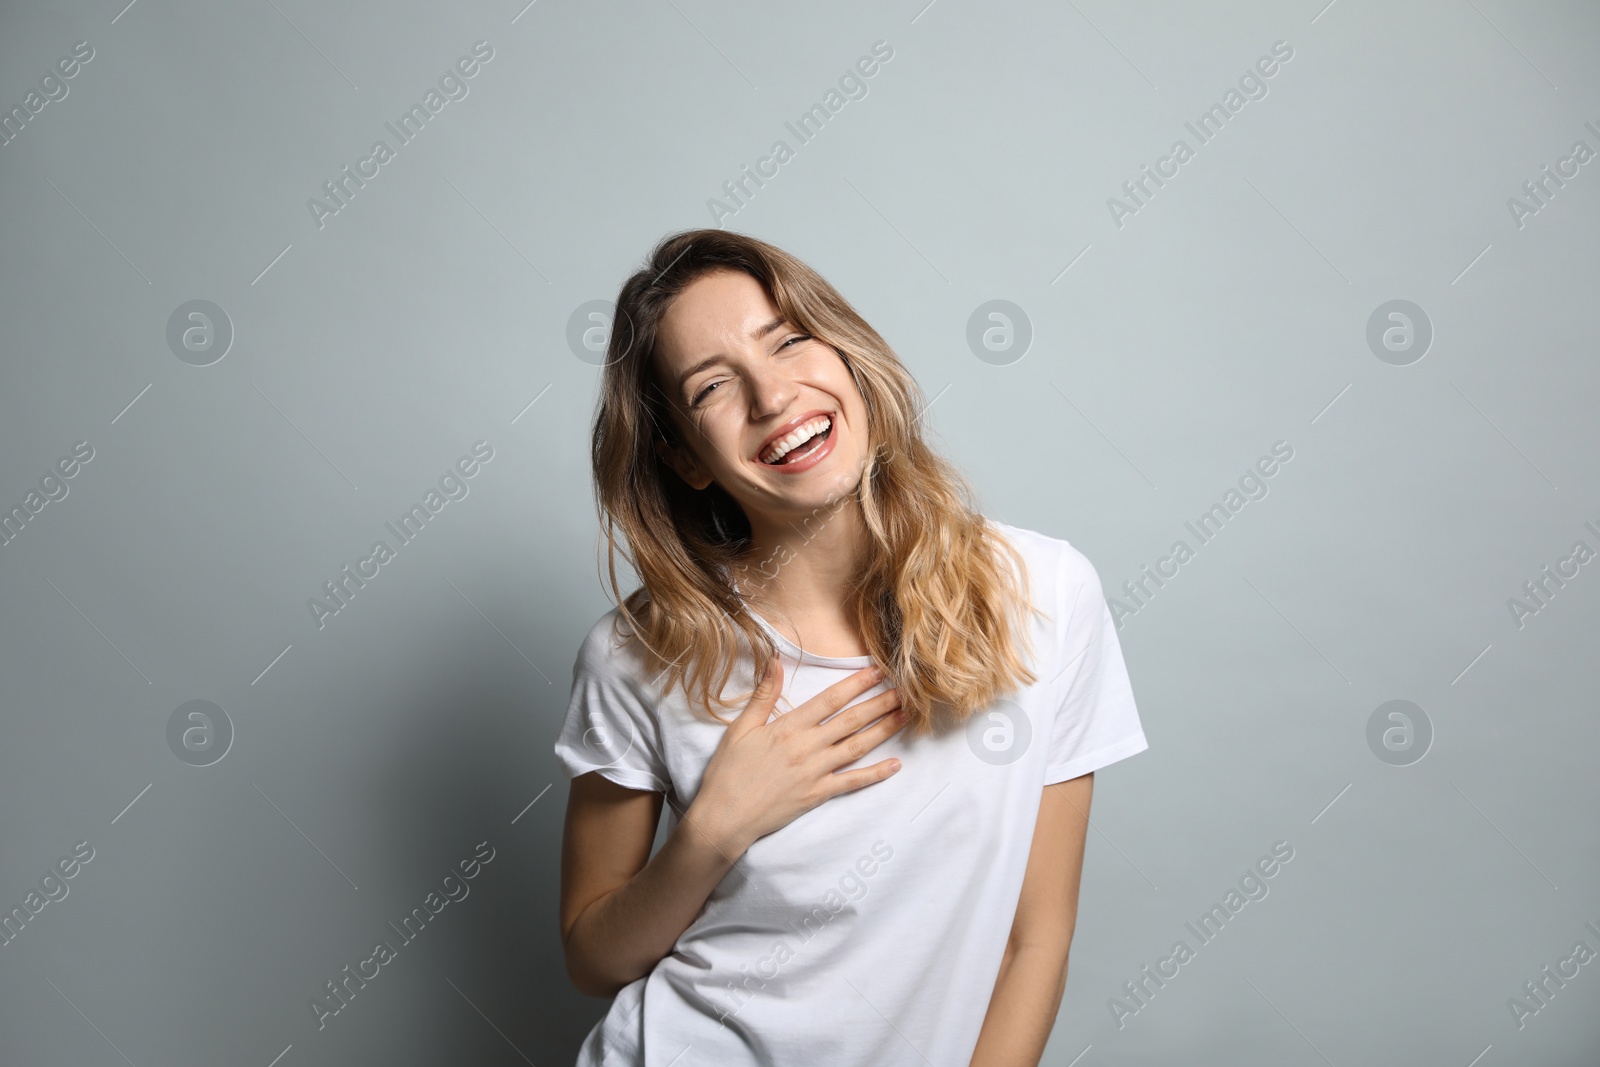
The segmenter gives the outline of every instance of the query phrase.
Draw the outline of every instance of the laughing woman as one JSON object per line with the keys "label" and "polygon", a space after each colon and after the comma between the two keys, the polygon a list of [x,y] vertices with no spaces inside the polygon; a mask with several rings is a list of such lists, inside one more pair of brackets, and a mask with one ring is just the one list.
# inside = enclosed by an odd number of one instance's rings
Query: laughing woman
{"label": "laughing woman", "polygon": [[[580,1067],[639,1065],[1035,1065],[1064,995],[1094,771],[1147,748],[1118,641],[1094,566],[1067,541],[992,520],[973,510],[963,477],[922,441],[917,384],[884,340],[826,280],[790,254],[750,237],[711,228],[666,237],[619,292],[592,441],[593,474],[616,602],[583,639],[555,754],[571,780],[562,851],[560,922],[569,979],[582,993],[616,999],[580,1048]],[[624,599],[616,582],[619,550],[642,584]],[[664,803],[668,832],[651,854]]]}

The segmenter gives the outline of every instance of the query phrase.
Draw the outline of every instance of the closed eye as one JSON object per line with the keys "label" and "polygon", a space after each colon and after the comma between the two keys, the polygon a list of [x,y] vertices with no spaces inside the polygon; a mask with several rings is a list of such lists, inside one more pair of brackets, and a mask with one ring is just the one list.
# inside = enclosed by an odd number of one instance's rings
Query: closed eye
{"label": "closed eye", "polygon": [[[722,380],[717,380],[708,384],[691,399],[690,407],[698,407],[702,401],[718,385],[722,384]],[[813,339],[812,335],[798,334],[779,345],[779,352],[793,344]]]}
{"label": "closed eye", "polygon": [[722,383],[719,381],[714,381],[701,390],[691,401],[691,407],[697,407],[701,402],[717,385]]}

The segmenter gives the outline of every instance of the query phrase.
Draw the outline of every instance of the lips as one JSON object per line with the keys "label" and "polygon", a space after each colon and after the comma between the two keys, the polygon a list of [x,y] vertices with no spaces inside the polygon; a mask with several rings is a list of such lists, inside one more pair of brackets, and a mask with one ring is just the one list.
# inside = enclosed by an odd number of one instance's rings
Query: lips
{"label": "lips", "polygon": [[755,462],[761,463],[764,456],[774,443],[806,423],[820,416],[825,416],[835,422],[837,417],[834,412],[826,409],[816,409],[804,413],[790,420],[773,431],[760,445],[753,456]]}

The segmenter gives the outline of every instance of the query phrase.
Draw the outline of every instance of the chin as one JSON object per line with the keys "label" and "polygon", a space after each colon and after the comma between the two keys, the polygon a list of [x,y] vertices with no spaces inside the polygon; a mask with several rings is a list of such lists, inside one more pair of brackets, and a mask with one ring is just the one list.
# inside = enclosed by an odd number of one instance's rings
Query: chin
{"label": "chin", "polygon": [[818,506],[841,502],[853,497],[860,484],[862,476],[859,466],[840,474],[806,494],[815,497]]}

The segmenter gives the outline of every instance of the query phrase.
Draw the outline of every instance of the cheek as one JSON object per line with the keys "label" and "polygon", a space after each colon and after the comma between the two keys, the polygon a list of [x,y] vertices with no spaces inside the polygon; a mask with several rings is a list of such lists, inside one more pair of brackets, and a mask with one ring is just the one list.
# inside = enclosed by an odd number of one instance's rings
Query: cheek
{"label": "cheek", "polygon": [[848,405],[858,417],[864,415],[865,409],[865,401],[853,378],[846,372],[839,386],[839,392],[844,402]]}
{"label": "cheek", "polygon": [[702,418],[696,432],[698,449],[710,465],[737,466],[746,446],[742,423],[725,411],[713,412]]}
{"label": "cheek", "polygon": [[864,400],[852,374],[841,358],[830,350],[825,348],[822,356],[808,360],[804,370],[806,379],[818,385],[834,395],[849,409],[847,413],[860,417],[864,411]]}

